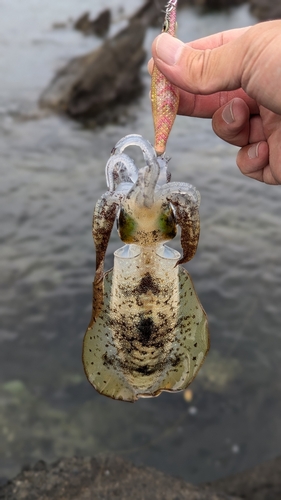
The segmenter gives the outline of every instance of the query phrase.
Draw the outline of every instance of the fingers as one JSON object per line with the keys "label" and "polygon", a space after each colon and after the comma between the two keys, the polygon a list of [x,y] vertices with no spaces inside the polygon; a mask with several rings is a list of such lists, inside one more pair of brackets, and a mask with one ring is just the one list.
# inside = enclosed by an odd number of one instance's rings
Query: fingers
{"label": "fingers", "polygon": [[269,152],[268,143],[265,141],[261,141],[241,148],[237,155],[237,164],[241,172],[245,175],[256,180],[269,184],[276,185],[280,183],[273,174],[272,168],[269,164]]}
{"label": "fingers", "polygon": [[158,67],[170,81],[182,89],[192,93],[201,94],[205,95],[220,91],[231,90],[237,89],[241,87],[241,81],[243,70],[243,61],[245,53],[245,44],[241,43],[242,35],[228,43],[211,49],[208,48],[204,50],[195,49],[189,44],[185,44],[179,40],[165,33],[161,33],[155,40],[152,46],[152,52],[154,60]]}
{"label": "fingers", "polygon": [[[211,118],[217,110],[219,108],[236,97],[243,99],[249,108],[251,114],[255,114],[259,113],[259,109],[255,100],[251,99],[240,87],[240,89],[233,91],[218,92],[210,95],[203,95],[195,94],[181,90],[180,91],[180,100],[178,114],[183,115],[205,118]],[[150,59],[147,66],[150,74],[152,74],[154,63],[153,59]]]}
{"label": "fingers", "polygon": [[259,113],[259,109],[255,101],[250,98],[241,88],[235,91],[218,92],[207,96],[198,95],[182,91],[180,91],[180,101],[178,113],[182,115],[194,116],[197,117],[212,118],[215,112],[223,106],[235,98],[239,98],[244,101],[246,106],[250,111],[251,114]]}
{"label": "fingers", "polygon": [[147,67],[149,74],[152,75],[153,68],[154,66],[154,61],[152,57],[148,62]]}
{"label": "fingers", "polygon": [[264,182],[270,184],[281,184],[281,165],[280,161],[281,155],[281,130],[278,126],[268,138],[267,141],[262,141],[242,147],[238,153],[237,158],[237,164],[242,173],[250,177]]}
{"label": "fingers", "polygon": [[[281,53],[281,20],[258,24],[252,27],[224,32],[185,44],[179,40],[165,33],[158,36],[153,43],[152,50],[154,62],[167,79],[176,85],[180,90],[179,114],[202,117],[211,117],[215,133],[225,141],[241,148],[237,156],[237,164],[243,174],[258,180],[271,184],[281,184],[281,125],[279,118],[281,114],[281,95],[279,91],[280,82],[279,73]],[[154,63],[150,61],[148,66],[151,73]]]}
{"label": "fingers", "polygon": [[198,39],[188,43],[192,47],[195,49],[199,49],[203,50],[208,49],[212,49],[220,46],[230,42],[230,41],[234,40],[239,37],[251,28],[251,26],[247,27],[229,30],[222,32],[217,33]]}
{"label": "fingers", "polygon": [[279,63],[281,55],[281,20],[257,24],[245,30],[236,31],[229,34],[225,32],[187,44],[163,32],[154,41],[152,47],[152,53],[155,63],[163,74],[173,83],[181,89],[194,94],[209,95],[217,92],[228,91],[242,88],[250,97],[269,109],[277,113],[281,113],[281,99],[279,89]]}
{"label": "fingers", "polygon": [[214,132],[225,141],[236,146],[244,146],[249,143],[249,122],[250,114],[249,109],[245,102],[241,99],[235,98],[226,105],[215,112],[212,122]]}
{"label": "fingers", "polygon": [[[281,184],[281,168],[280,164],[281,150],[281,129],[278,128],[267,141],[261,116],[257,115],[251,116],[249,108],[243,99],[235,98],[215,112],[213,118],[213,128],[215,132],[220,138],[229,143],[241,147],[237,155],[237,165],[243,174],[256,180],[270,184]],[[269,157],[269,149],[271,146],[271,153]]]}
{"label": "fingers", "polygon": [[[225,44],[237,38],[247,31],[251,26],[248,27],[229,30],[211,35],[190,42],[186,44],[195,49],[200,49],[202,50],[215,48]],[[154,62],[152,57],[148,63],[148,70],[151,75],[153,67]]]}
{"label": "fingers", "polygon": [[228,102],[227,106],[223,106],[216,111],[213,116],[212,123],[214,132],[223,140],[231,144],[238,146],[244,146],[250,143],[255,143],[266,140],[266,138],[262,122],[261,117],[257,115],[250,117],[250,109],[244,99],[238,98],[237,97]]}

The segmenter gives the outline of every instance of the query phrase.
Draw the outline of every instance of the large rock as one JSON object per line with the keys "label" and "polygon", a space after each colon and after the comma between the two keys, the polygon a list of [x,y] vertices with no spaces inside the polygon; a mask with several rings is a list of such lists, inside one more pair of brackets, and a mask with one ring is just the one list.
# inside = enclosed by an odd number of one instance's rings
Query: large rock
{"label": "large rock", "polygon": [[182,480],[175,478],[151,468],[143,467],[137,467],[117,457],[106,458],[75,458],[63,459],[52,465],[48,466],[43,462],[38,462],[33,469],[23,471],[13,480],[0,489],[0,500],[7,500],[133,500],[239,500],[238,498],[220,493],[216,493],[208,490],[203,487],[196,487],[186,483]]}
{"label": "large rock", "polygon": [[250,9],[253,15],[257,17],[261,21],[272,20],[281,18],[281,0],[250,0]]}
{"label": "large rock", "polygon": [[65,112],[76,118],[93,117],[98,115],[104,110],[116,103],[127,102],[137,95],[141,88],[141,83],[139,73],[140,68],[144,60],[145,54],[143,47],[145,28],[141,22],[131,22],[128,27],[111,39],[107,40],[99,49],[83,56],[74,58],[63,68],[57,74],[43,93],[40,99],[40,105],[61,112]]}
{"label": "large rock", "polygon": [[111,21],[111,12],[109,9],[105,9],[93,20],[90,19],[90,13],[86,12],[79,17],[74,24],[74,28],[79,31],[80,31],[86,35],[94,34],[98,36],[102,37],[106,35],[109,29]]}
{"label": "large rock", "polygon": [[214,491],[220,490],[228,494],[241,496],[245,500],[281,500],[281,456],[275,459],[264,463],[242,473],[216,481],[209,484],[211,486],[216,490]]}

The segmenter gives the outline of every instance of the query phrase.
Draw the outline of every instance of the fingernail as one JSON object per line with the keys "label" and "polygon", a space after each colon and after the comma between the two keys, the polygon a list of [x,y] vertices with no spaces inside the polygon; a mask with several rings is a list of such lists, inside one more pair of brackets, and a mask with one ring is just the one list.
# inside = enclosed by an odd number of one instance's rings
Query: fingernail
{"label": "fingernail", "polygon": [[233,112],[233,101],[225,107],[222,113],[222,117],[226,124],[230,124],[234,122],[235,120]]}
{"label": "fingernail", "polygon": [[147,68],[150,75],[151,75],[153,71],[154,62],[152,58],[148,61]]}
{"label": "fingernail", "polygon": [[175,64],[179,58],[182,50],[185,44],[178,39],[167,34],[163,33],[163,34],[159,35],[156,44],[156,53],[158,58],[167,64],[171,66]]}
{"label": "fingernail", "polygon": [[248,150],[248,156],[250,159],[254,159],[258,157],[259,149],[260,142],[257,144],[255,144],[251,146]]}

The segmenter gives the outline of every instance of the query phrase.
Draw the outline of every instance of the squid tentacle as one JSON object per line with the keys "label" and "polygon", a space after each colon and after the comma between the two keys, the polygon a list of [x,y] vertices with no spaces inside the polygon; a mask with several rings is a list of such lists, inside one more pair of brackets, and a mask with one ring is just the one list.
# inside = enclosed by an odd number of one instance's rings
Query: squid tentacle
{"label": "squid tentacle", "polygon": [[199,207],[201,199],[201,197],[200,193],[192,184],[181,182],[170,182],[168,183],[160,186],[160,190],[159,188],[157,192],[159,197],[160,195],[162,199],[163,196],[167,196],[171,193],[176,194],[176,193],[188,195],[190,202],[195,204]]}
{"label": "squid tentacle", "polygon": [[[111,156],[108,161],[105,168],[106,180],[109,191],[114,191],[119,183],[124,182],[136,182],[138,175],[138,170],[133,160],[127,155],[123,153],[119,153]],[[122,167],[119,166],[121,163]]]}
{"label": "squid tentacle", "polygon": [[151,160],[155,157],[156,159],[156,154],[154,149],[150,142],[146,140],[139,134],[129,134],[118,141],[112,150],[112,154],[117,154],[122,153],[127,147],[132,146],[138,146],[142,150],[145,161]]}
{"label": "squid tentacle", "polygon": [[124,149],[130,146],[137,146],[141,148],[146,164],[146,166],[138,171],[138,177],[134,185],[128,194],[128,199],[134,199],[139,206],[151,207],[154,202],[154,193],[156,184],[159,177],[160,170],[160,166],[157,160],[155,151],[152,145],[140,135],[136,134],[130,134],[118,141],[112,151],[113,158],[123,153]]}
{"label": "squid tentacle", "polygon": [[138,179],[129,192],[126,199],[134,201],[139,207],[151,208],[154,202],[155,189],[156,181],[155,179],[151,179],[149,167],[147,166],[140,169],[139,172]]}

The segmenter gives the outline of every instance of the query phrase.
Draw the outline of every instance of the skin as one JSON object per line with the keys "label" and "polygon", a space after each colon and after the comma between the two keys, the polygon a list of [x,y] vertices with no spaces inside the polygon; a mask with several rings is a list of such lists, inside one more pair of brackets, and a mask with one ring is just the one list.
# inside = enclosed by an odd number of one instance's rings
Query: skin
{"label": "skin", "polygon": [[214,131],[221,139],[240,148],[237,157],[237,165],[244,175],[269,184],[281,184],[281,94],[280,90],[281,74],[281,20],[277,20],[258,24],[250,27],[222,32],[186,44],[164,32],[154,40],[152,47],[153,60],[149,61],[149,72],[153,67],[153,61],[163,74],[180,89],[180,97],[179,114],[198,117],[211,118]]}

